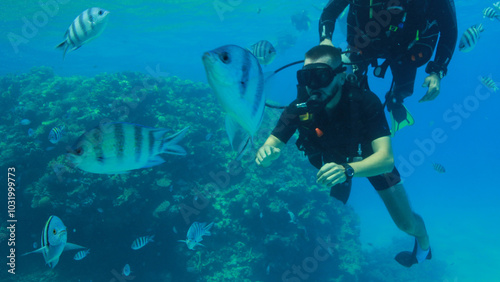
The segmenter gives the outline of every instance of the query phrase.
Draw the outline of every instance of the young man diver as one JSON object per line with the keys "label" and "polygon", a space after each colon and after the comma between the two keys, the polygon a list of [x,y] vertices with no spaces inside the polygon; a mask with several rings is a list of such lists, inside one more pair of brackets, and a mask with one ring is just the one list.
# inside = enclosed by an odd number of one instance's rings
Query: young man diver
{"label": "young man diver", "polygon": [[[453,54],[457,40],[457,24],[454,0],[330,0],[326,5],[320,18],[319,25],[320,44],[333,45],[331,40],[335,27],[336,18],[349,6],[347,21],[347,42],[351,51],[350,60],[356,65],[355,72],[361,82],[367,87],[366,74],[370,63],[374,68],[374,76],[383,78],[388,67],[390,67],[393,77],[391,88],[386,95],[386,104],[392,120],[392,133],[406,126],[414,124],[414,120],[403,104],[403,100],[413,94],[417,69],[429,61],[436,49],[434,60],[428,63],[425,70],[428,75],[424,80],[423,87],[428,87],[428,91],[419,102],[432,101],[439,95],[441,79],[447,74],[447,69]],[[386,59],[383,63],[379,65],[377,59]]]}
{"label": "young man diver", "polygon": [[330,195],[346,203],[351,190],[352,177],[366,177],[377,191],[398,228],[416,238],[413,252],[401,252],[395,257],[398,262],[407,267],[431,258],[429,240],[424,223],[421,217],[412,211],[398,172],[394,165],[389,128],[384,114],[383,107],[377,96],[366,88],[360,88],[357,84],[347,81],[341,59],[341,51],[335,47],[324,45],[312,47],[306,54],[303,68],[297,72],[298,86],[298,98],[285,109],[272,133],[257,153],[255,161],[260,166],[267,167],[280,156],[280,151],[295,132],[300,131],[296,146],[307,155],[311,164],[318,168],[317,183],[331,188]]}

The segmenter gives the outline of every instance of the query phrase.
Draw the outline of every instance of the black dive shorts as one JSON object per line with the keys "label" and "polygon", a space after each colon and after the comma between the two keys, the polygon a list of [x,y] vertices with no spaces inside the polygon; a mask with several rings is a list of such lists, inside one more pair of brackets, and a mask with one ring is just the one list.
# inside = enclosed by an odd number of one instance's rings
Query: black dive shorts
{"label": "black dive shorts", "polygon": [[399,173],[395,166],[391,173],[389,173],[381,174],[376,176],[370,177],[368,177],[368,179],[374,188],[378,191],[384,190],[389,188],[401,182],[400,174]]}

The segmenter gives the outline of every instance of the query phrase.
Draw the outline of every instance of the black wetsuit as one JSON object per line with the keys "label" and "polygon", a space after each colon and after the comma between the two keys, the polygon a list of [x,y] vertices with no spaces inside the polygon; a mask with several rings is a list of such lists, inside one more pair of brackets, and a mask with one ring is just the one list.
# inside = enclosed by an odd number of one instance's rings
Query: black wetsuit
{"label": "black wetsuit", "polygon": [[426,72],[431,73],[447,72],[447,67],[453,55],[457,39],[457,28],[455,7],[453,0],[390,0],[386,1],[378,0],[330,0],[325,7],[319,22],[320,41],[331,39],[335,26],[335,20],[349,4],[347,36],[347,42],[353,50],[360,51],[360,54],[353,54],[350,60],[358,65],[357,75],[364,74],[369,64],[376,63],[376,58],[385,58],[388,66],[390,66],[394,78],[393,91],[399,99],[412,95],[417,68],[429,61],[432,56],[437,41],[437,47],[434,61],[429,62]]}
{"label": "black wetsuit", "polygon": [[[319,169],[326,163],[333,162],[340,164],[352,162],[361,152],[361,157],[365,158],[373,154],[372,141],[385,136],[390,136],[390,130],[379,98],[372,92],[366,89],[362,90],[346,83],[342,90],[342,96],[339,102],[334,108],[332,117],[329,119],[325,112],[317,114],[308,120],[301,119],[300,114],[296,108],[297,101],[292,102],[283,112],[272,134],[286,144],[296,130],[299,130],[299,137],[297,143],[299,150],[303,150],[312,165]],[[399,174],[395,168],[391,173],[367,177],[376,190],[384,190],[400,182]],[[332,188],[331,195],[336,197]],[[343,199],[338,198],[346,203],[347,198]],[[322,135],[318,136],[318,128]]]}

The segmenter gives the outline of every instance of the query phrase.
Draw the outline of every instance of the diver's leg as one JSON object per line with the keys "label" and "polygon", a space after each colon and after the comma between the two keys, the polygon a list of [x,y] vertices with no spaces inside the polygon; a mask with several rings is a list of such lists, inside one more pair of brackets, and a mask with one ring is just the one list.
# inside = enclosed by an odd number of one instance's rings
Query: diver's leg
{"label": "diver's leg", "polygon": [[402,102],[404,101],[404,99],[412,95],[414,90],[414,82],[416,77],[417,71],[417,67],[412,65],[407,64],[399,61],[400,62],[391,62],[390,65],[394,83],[392,91],[396,99]]}
{"label": "diver's leg", "polygon": [[383,201],[393,220],[399,229],[413,236],[415,236],[421,247],[426,250],[429,248],[429,239],[424,222],[421,217],[412,211],[404,188],[402,184],[399,183],[387,189],[377,191]]}
{"label": "diver's leg", "polygon": [[423,219],[412,211],[406,193],[402,184],[399,183],[385,190],[377,190],[391,216],[398,228],[410,235],[414,236],[416,240],[414,248],[412,252],[404,251],[399,253],[395,258],[402,266],[410,267],[414,264],[419,263],[427,259],[431,259],[432,255],[430,249],[429,239]]}
{"label": "diver's leg", "polygon": [[413,117],[411,115],[403,105],[404,99],[412,95],[417,68],[415,66],[400,64],[397,62],[391,62],[390,66],[393,76],[393,80],[390,91],[386,95],[386,100],[387,110],[391,113],[392,126],[391,130],[393,135],[399,130],[414,123]]}

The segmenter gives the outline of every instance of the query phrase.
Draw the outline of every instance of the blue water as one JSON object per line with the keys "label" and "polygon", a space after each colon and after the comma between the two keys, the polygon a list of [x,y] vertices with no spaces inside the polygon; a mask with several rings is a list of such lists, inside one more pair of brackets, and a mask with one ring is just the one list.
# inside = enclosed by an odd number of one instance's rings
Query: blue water
{"label": "blue water", "polygon": [[[126,71],[136,71],[156,76],[175,76],[197,82],[207,83],[201,57],[204,52],[226,44],[234,44],[246,47],[262,39],[267,39],[277,46],[278,55],[273,63],[264,69],[270,71],[290,62],[302,59],[304,52],[318,42],[317,23],[320,13],[312,4],[323,6],[325,1],[227,1],[236,5],[221,15],[214,8],[213,1],[128,1],[61,1],[56,12],[34,30],[23,34],[24,18],[31,22],[44,10],[37,1],[3,1],[0,5],[0,76],[25,73],[35,66],[52,67],[56,75],[67,77],[75,75],[92,77],[98,74]],[[482,85],[478,77],[491,75],[498,85],[500,78],[500,56],[498,52],[500,22],[483,19],[481,11],[493,1],[456,1],[459,36],[470,26],[483,22],[485,30],[474,50],[468,54],[456,51],[450,64],[448,74],[441,84],[441,95],[433,102],[417,103],[426,92],[420,85],[425,77],[423,69],[419,69],[415,84],[415,94],[405,102],[416,120],[415,125],[398,133],[392,140],[396,164],[404,174],[404,184],[413,207],[425,220],[433,252],[433,260],[424,263],[431,264],[440,261],[448,273],[445,281],[499,281],[500,246],[498,242],[500,210],[500,186],[495,176],[499,168],[500,150],[498,145],[500,112],[500,94],[489,92]],[[349,203],[359,215],[362,245],[364,250],[389,248],[397,240],[407,242],[404,248],[411,249],[414,241],[397,229],[372,187],[363,179],[357,179]],[[65,30],[80,12],[94,5],[111,11],[109,22],[101,36],[76,51],[67,53],[63,62],[61,52],[53,48],[62,41]],[[110,245],[121,243],[128,245],[131,238],[144,235],[149,230],[139,230],[126,238],[102,238],[100,232],[89,227],[77,227],[76,235],[81,228],[91,240]],[[313,23],[307,32],[298,32],[291,24],[289,16],[306,9]],[[48,216],[44,216],[22,231],[35,235],[22,245],[29,247],[39,240],[38,234]],[[385,80],[370,77],[370,87],[382,98],[391,80],[389,74]],[[149,257],[135,256],[128,261],[116,263],[116,271],[121,272],[121,267],[127,262],[139,268]],[[162,264],[175,263],[176,257],[187,254],[171,252],[167,259],[145,271],[160,272]],[[32,257],[29,265],[40,264],[38,269],[24,269],[18,264],[19,272],[44,271],[42,259]],[[9,40],[9,32],[25,37],[26,41],[15,46]],[[139,224],[141,211],[130,211],[129,225]],[[342,47],[345,36],[340,30],[334,34],[334,43]],[[283,76],[283,88],[293,91],[295,82]],[[446,167],[446,173],[440,175],[432,167],[433,161]],[[21,207],[26,215],[38,213],[30,207],[30,199]],[[443,141],[439,143],[432,141],[433,131],[441,132]],[[172,236],[172,230],[164,230],[155,237]],[[83,260],[82,264],[90,274],[93,270],[93,266]],[[65,266],[80,270],[74,261],[56,267]],[[66,219],[66,226],[78,226],[78,222]],[[426,277],[427,281],[443,281],[442,277]],[[107,269],[107,276],[98,281],[108,281],[113,277]],[[101,214],[94,211],[93,220],[102,220]],[[455,111],[457,106],[463,107],[465,114],[461,115]],[[106,251],[121,252],[117,246]],[[89,255],[100,256],[98,248]],[[290,45],[283,44],[286,37],[292,41]],[[418,273],[418,266],[410,269],[411,273]],[[424,149],[417,144],[432,144]],[[45,165],[50,160],[37,160]],[[103,216],[112,206],[104,208]],[[384,257],[387,261],[392,263],[392,257]],[[70,255],[66,254],[65,260],[71,260]],[[89,275],[85,282],[96,276]],[[334,201],[325,197],[323,201]]]}

